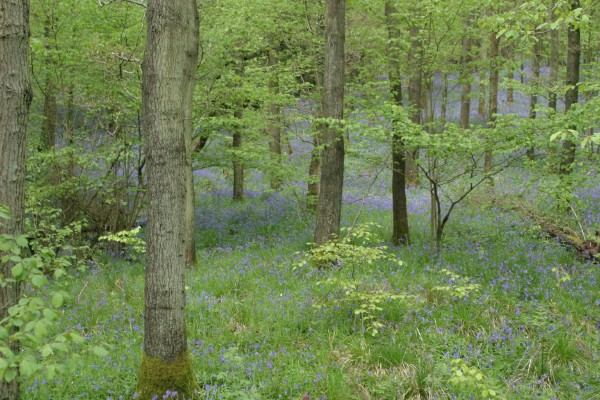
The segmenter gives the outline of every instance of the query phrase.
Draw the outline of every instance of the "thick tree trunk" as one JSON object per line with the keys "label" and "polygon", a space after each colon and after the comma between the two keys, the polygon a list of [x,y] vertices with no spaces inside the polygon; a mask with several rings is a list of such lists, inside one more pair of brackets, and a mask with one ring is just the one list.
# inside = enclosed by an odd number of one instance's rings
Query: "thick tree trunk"
{"label": "thick tree trunk", "polygon": [[[29,81],[29,0],[3,2],[0,6],[0,205],[8,206],[12,218],[0,225],[0,234],[18,235],[23,233],[25,204],[25,161],[28,112],[32,97],[32,93]],[[0,319],[6,318],[9,307],[17,302],[21,295],[21,285],[8,282],[5,287],[0,287]],[[13,400],[19,398],[19,376],[7,383],[3,378],[0,383],[0,400]],[[1,263],[0,272],[5,277],[11,277],[11,262]],[[14,352],[19,352],[15,344],[9,344]],[[4,255],[0,253],[0,258]]]}
{"label": "thick tree trunk", "polygon": [[[566,65],[567,69],[566,76],[566,80],[567,90],[565,98],[565,112],[569,111],[572,105],[578,103],[578,90],[581,48],[580,27],[573,24],[569,24],[568,31],[567,56]],[[566,175],[571,173],[575,159],[576,145],[572,140],[565,140],[562,144],[562,152],[559,169],[560,174]],[[577,9],[581,6],[579,0],[570,0],[570,6],[571,12]],[[577,126],[571,124],[570,129],[576,130]]]}
{"label": "thick tree trunk", "polygon": [[269,146],[272,160],[270,184],[271,189],[277,190],[281,187],[282,181],[279,172],[281,165],[282,150],[281,141],[281,108],[277,103],[277,96],[279,93],[279,79],[277,71],[278,59],[275,49],[270,49],[268,55],[268,64],[271,69],[272,78],[270,84],[271,93],[274,98],[269,107],[270,117],[269,135],[270,139]]}
{"label": "thick tree trunk", "polygon": [[151,399],[156,395],[160,398],[167,390],[176,391],[182,396],[191,394],[196,386],[187,344],[185,313],[185,287],[184,278],[187,245],[186,214],[188,183],[187,172],[190,168],[190,133],[185,131],[191,128],[192,89],[198,54],[198,16],[196,0],[149,0],[147,11],[147,41],[143,66],[142,99],[142,130],[144,134],[148,183],[148,246],[145,285],[145,298],[144,321],[145,326],[144,349],[138,381],[138,392],[142,400]]}
{"label": "thick tree trunk", "polygon": [[308,172],[308,176],[307,199],[306,198],[307,209],[313,212],[317,212],[317,207],[320,188],[320,178],[321,152],[319,148],[320,144],[320,136],[318,132],[315,135],[313,142],[313,148],[311,152],[311,158]]}
{"label": "thick tree trunk", "polygon": [[[320,245],[338,236],[340,231],[343,186],[344,164],[344,143],[343,128],[338,124],[334,123],[323,126],[323,142],[325,146],[323,152],[320,185],[319,200],[317,207],[317,218],[314,239],[315,244]],[[324,77],[323,114],[324,118],[341,121],[343,117],[345,79],[344,75],[345,63],[344,46],[345,42],[345,0],[328,0],[326,15],[326,37]]]}
{"label": "thick tree trunk", "polygon": [[[406,186],[405,178],[406,174],[405,149],[402,140],[401,133],[398,128],[394,123],[392,138],[392,207],[393,214],[392,241],[395,243],[409,243],[409,231],[407,205]],[[389,41],[388,49],[389,59],[389,78],[392,97],[396,106],[403,107],[401,80],[399,60],[400,58],[400,45],[401,35],[395,15],[397,11],[390,0],[385,3],[385,12]]]}

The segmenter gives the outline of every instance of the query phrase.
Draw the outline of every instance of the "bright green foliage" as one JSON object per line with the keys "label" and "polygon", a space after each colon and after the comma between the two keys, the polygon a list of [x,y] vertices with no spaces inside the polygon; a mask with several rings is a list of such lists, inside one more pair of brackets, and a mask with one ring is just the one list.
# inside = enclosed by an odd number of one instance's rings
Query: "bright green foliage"
{"label": "bright green foliage", "polygon": [[470,366],[468,362],[463,359],[459,358],[452,360],[452,369],[451,370],[453,376],[447,381],[456,387],[467,389],[476,389],[483,399],[504,399],[493,387],[490,381],[478,368]]}
{"label": "bright green foliage", "polygon": [[307,267],[320,268],[345,268],[354,273],[357,269],[363,271],[380,263],[386,262],[394,264],[399,267],[403,265],[402,261],[397,259],[395,255],[389,251],[387,246],[373,246],[373,243],[377,240],[377,236],[372,232],[373,228],[381,227],[374,223],[367,223],[351,228],[346,228],[342,230],[345,234],[342,238],[336,240],[332,240],[320,246],[310,249],[303,257],[296,267],[302,269]]}
{"label": "bright green foliage", "polygon": [[197,388],[196,382],[192,368],[190,353],[186,352],[171,362],[166,362],[158,358],[149,357],[144,353],[141,363],[140,374],[138,378],[138,392],[140,400],[148,400],[160,397],[167,394],[176,396],[171,398],[183,399],[193,393]]}
{"label": "bright green foliage", "polygon": [[135,229],[120,231],[114,234],[110,233],[104,236],[100,236],[98,240],[118,243],[124,245],[134,252],[138,256],[144,254],[146,250],[146,244],[144,240],[138,236],[141,228],[139,225]]}
{"label": "bright green foliage", "polygon": [[476,283],[472,283],[468,277],[463,277],[447,269],[442,269],[438,273],[446,275],[447,285],[438,285],[432,288],[438,292],[446,293],[452,297],[462,299],[473,294],[477,294],[480,289],[480,285]]}
{"label": "bright green foliage", "polygon": [[[61,308],[68,294],[60,290],[49,293],[43,291],[48,283],[48,279],[44,273],[48,268],[43,259],[50,252],[40,248],[42,255],[24,256],[24,249],[28,247],[28,239],[24,236],[14,236],[3,234],[0,237],[0,251],[2,263],[12,262],[11,276],[2,276],[0,282],[3,287],[10,285],[23,285],[26,289],[22,297],[8,309],[8,316],[0,322],[0,378],[9,381],[15,379],[18,370],[20,376],[28,377],[42,370],[48,379],[52,379],[56,374],[75,370],[78,366],[80,357],[71,347],[71,343],[83,343],[84,339],[77,331],[56,332],[53,328],[61,314]],[[0,224],[10,216],[6,207],[0,206]],[[52,270],[55,277],[63,276],[67,273],[58,265]],[[15,353],[12,349],[16,343],[21,351]]]}

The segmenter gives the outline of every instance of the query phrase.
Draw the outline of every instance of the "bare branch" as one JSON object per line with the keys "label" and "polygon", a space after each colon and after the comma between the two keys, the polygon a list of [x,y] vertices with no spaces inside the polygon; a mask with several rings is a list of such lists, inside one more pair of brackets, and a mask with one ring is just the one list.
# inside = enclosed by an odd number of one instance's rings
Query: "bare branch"
{"label": "bare branch", "polygon": [[105,1],[99,0],[99,6],[103,7],[112,4],[112,3],[123,2],[129,3],[141,6],[145,8],[147,8],[147,4],[142,1],[130,0],[111,0]]}

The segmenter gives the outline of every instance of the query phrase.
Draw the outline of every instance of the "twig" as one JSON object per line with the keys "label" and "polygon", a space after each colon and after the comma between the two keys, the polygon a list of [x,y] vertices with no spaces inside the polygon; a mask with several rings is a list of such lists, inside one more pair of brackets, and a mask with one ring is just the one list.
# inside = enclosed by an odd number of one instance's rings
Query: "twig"
{"label": "twig", "polygon": [[141,6],[145,8],[147,8],[147,4],[141,1],[131,0],[113,0],[105,1],[99,0],[99,2],[98,2],[101,7],[109,5],[116,2],[125,2],[130,3]]}

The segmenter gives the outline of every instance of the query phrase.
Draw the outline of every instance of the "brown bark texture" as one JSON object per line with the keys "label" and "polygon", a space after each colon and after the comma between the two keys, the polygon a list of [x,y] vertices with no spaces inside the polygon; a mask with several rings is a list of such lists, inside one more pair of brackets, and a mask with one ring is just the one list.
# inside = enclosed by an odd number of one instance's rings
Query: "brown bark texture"
{"label": "brown bark texture", "polygon": [[[500,39],[497,36],[496,32],[492,32],[490,36],[490,73],[489,84],[490,88],[489,105],[488,127],[493,127],[495,123],[496,115],[498,111],[498,97],[499,75],[499,70],[498,63]],[[484,161],[484,170],[487,172],[491,171],[493,163],[493,157],[492,150],[488,147],[485,152]],[[491,178],[489,182],[493,182]]]}
{"label": "brown bark texture", "polygon": [[[147,42],[143,64],[142,95],[142,130],[144,137],[148,183],[148,230],[147,261],[145,278],[144,341],[144,354],[138,382],[138,390],[142,399],[164,394],[164,390],[176,390],[183,394],[190,393],[195,384],[190,360],[187,354],[187,343],[185,313],[185,291],[184,276],[188,239],[185,219],[189,184],[186,172],[191,168],[191,120],[192,94],[198,56],[198,16],[196,0],[149,0],[147,10]],[[154,368],[157,364],[174,368]]]}
{"label": "brown bark texture", "polygon": [[[12,218],[0,225],[0,234],[18,235],[24,232],[25,192],[25,166],[27,126],[28,113],[32,97],[32,93],[29,81],[29,0],[24,0],[2,1],[0,5],[0,204],[9,207]],[[17,284],[8,284],[0,289],[0,319],[6,317],[8,309],[17,302],[21,295],[21,287]],[[0,381],[0,400],[13,400],[19,398],[18,377],[10,382]],[[0,263],[0,272],[5,276],[11,276],[12,263]],[[12,345],[14,352],[19,350]]]}
{"label": "brown bark texture", "polygon": [[[568,28],[568,33],[566,69],[566,79],[567,91],[565,97],[565,112],[569,111],[573,104],[578,103],[578,96],[579,92],[578,88],[580,73],[581,41],[580,28],[571,23]],[[570,140],[565,140],[562,144],[562,155],[560,161],[559,172],[563,175],[569,174],[572,170],[575,159],[576,149],[576,145],[574,141]],[[570,9],[573,11],[581,7],[579,0],[570,0]],[[570,129],[576,130],[577,126],[571,125]]]}
{"label": "brown bark texture", "polygon": [[[392,229],[392,241],[395,243],[409,243],[409,232],[405,176],[406,176],[405,148],[402,142],[401,133],[396,126],[393,126],[392,141]],[[397,12],[391,1],[387,1],[385,5],[385,12],[389,42],[388,46],[389,64],[389,78],[392,97],[396,106],[402,107],[403,103],[400,69],[399,61],[400,57],[400,41],[402,37],[396,16]]]}
{"label": "brown bark texture", "polygon": [[[471,101],[470,99],[472,87],[471,80],[471,66],[472,58],[471,54],[472,48],[472,38],[468,33],[463,39],[462,47],[461,68],[460,78],[461,84],[461,97],[460,120],[460,127],[464,129],[469,128]],[[468,17],[466,23],[468,27],[471,23]]]}
{"label": "brown bark texture", "polygon": [[345,0],[327,0],[325,31],[326,43],[325,52],[323,107],[323,117],[334,123],[324,123],[322,134],[324,146],[322,157],[319,199],[317,207],[317,218],[314,237],[315,244],[320,245],[338,236],[340,231],[344,168],[344,141],[343,130],[340,124],[343,117],[345,78],[344,74],[345,68]]}

